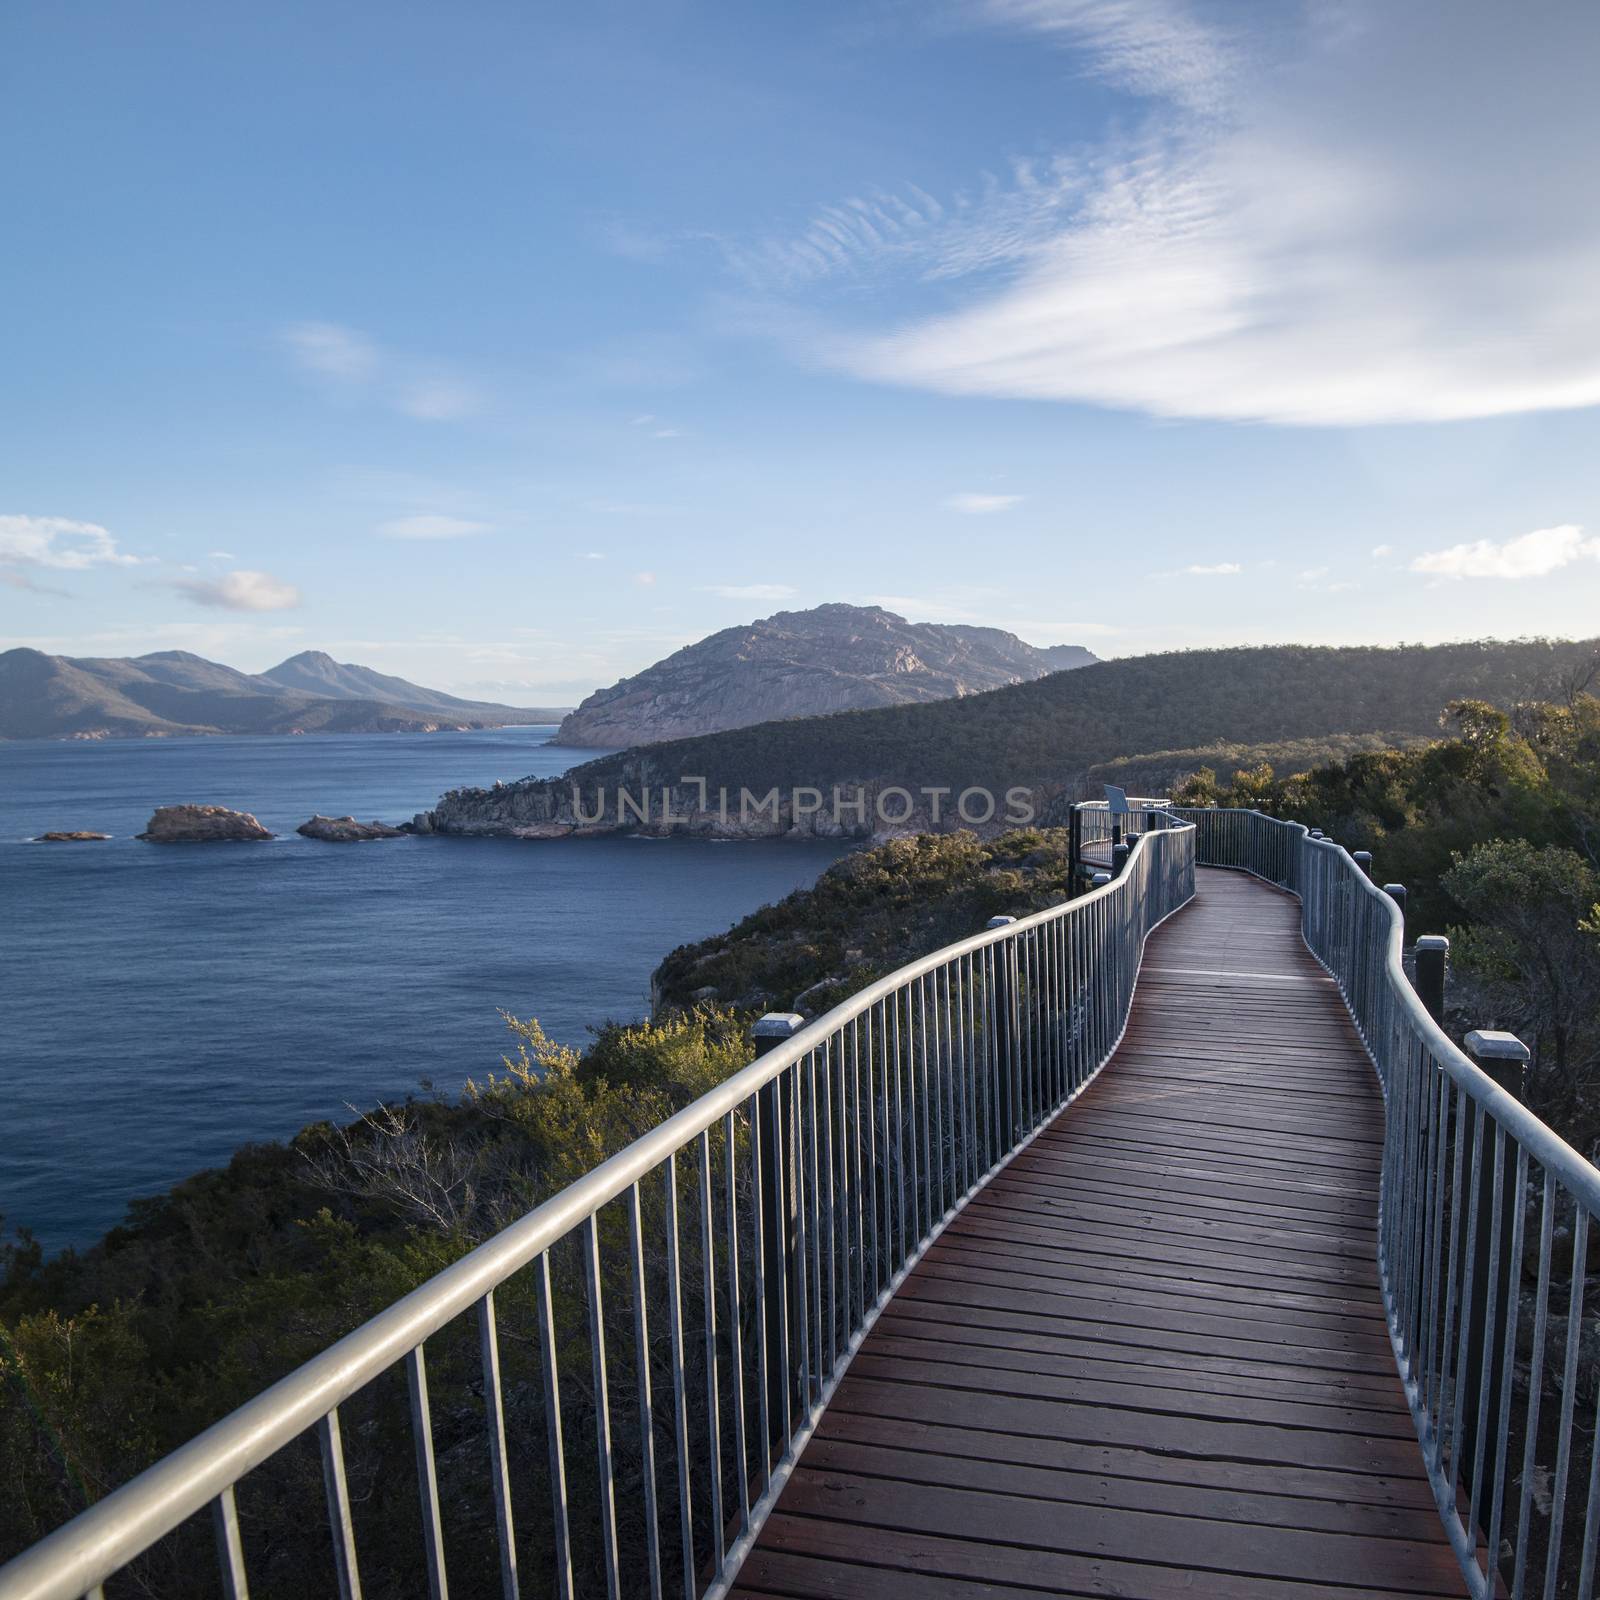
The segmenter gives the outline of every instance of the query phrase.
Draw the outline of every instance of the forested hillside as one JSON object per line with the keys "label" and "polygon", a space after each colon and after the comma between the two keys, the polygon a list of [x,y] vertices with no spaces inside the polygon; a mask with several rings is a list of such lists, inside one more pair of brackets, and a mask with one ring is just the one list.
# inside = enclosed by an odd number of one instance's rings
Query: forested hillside
{"label": "forested hillside", "polygon": [[578,777],[611,783],[647,771],[653,781],[674,781],[680,773],[704,776],[712,785],[789,786],[871,778],[900,783],[1006,784],[1066,781],[1114,758],[1222,743],[1257,744],[1368,732],[1435,736],[1447,701],[1476,697],[1501,705],[1557,693],[1562,679],[1600,650],[1600,642],[1528,640],[1387,648],[1262,647],[1167,653],[1102,662],[1016,686],[944,702],[783,721],[644,747],[576,768]]}

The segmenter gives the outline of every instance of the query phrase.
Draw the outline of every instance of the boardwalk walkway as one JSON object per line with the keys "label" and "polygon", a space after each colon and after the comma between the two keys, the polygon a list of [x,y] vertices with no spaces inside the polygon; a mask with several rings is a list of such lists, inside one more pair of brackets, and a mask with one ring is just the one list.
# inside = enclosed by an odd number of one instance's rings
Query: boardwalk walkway
{"label": "boardwalk walkway", "polygon": [[1241,874],[1202,870],[1198,898],[1149,940],[1127,1037],[1097,1082],[971,1203],[908,1279],[859,1352],[735,1584],[734,1594],[844,1600],[953,1600],[1047,1594],[1154,1600],[1341,1600],[1461,1594],[1464,1584],[1435,1509],[1386,1334],[1373,1253],[1382,1115],[1373,1073],[1332,984],[1301,945],[1296,902]]}

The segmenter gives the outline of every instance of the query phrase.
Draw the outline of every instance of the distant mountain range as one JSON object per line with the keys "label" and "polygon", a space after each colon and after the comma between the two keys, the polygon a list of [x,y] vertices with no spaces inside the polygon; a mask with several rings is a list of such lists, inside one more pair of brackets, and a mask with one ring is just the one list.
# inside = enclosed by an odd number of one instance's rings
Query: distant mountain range
{"label": "distant mountain range", "polygon": [[616,748],[713,733],[774,720],[946,700],[1031,681],[1056,672],[1090,665],[1097,657],[1079,645],[1036,647],[998,628],[909,622],[884,608],[833,603],[803,611],[778,613],[745,626],[722,630],[589,697],[564,719],[556,737],[559,744],[595,748]]}
{"label": "distant mountain range", "polygon": [[263,674],[247,674],[183,651],[158,652],[134,658],[67,658],[21,647],[0,654],[0,739],[154,737],[188,734],[255,734],[411,732],[557,722],[565,708],[520,708],[461,699],[313,651],[301,652]]}

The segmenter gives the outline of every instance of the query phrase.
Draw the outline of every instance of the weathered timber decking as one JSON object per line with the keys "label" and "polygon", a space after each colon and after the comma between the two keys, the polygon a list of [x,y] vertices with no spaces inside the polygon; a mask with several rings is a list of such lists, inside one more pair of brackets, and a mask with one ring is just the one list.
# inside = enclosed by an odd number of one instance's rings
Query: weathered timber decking
{"label": "weathered timber decking", "polygon": [[735,1595],[871,1600],[950,1600],[1046,1594],[1156,1600],[1323,1600],[1461,1594],[1464,1582],[1437,1515],[1385,1330],[1374,1257],[1382,1113],[1372,1070],[1333,985],[1301,944],[1298,903],[1239,873],[1201,871],[1198,898],[1149,940],[1126,1038],[1100,1078],[972,1201],[909,1277],[858,1353],[734,1585]]}

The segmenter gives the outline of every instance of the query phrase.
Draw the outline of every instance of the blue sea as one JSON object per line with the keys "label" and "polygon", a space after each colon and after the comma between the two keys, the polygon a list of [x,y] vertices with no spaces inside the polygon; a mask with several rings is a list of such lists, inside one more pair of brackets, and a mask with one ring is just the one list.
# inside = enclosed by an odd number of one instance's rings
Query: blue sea
{"label": "blue sea", "polygon": [[[243,1142],[284,1138],[305,1124],[431,1085],[453,1096],[465,1079],[496,1068],[507,1037],[499,1012],[537,1017],[554,1038],[581,1044],[591,1024],[645,1014],[650,971],[673,946],[708,935],[814,879],[841,851],[823,842],[399,840],[333,846],[300,838],[293,830],[316,811],[398,822],[431,805],[446,788],[560,772],[595,753],[551,745],[549,727],[455,734],[0,743],[0,1091],[0,1216],[34,1230],[48,1249],[88,1243],[122,1219],[127,1202],[226,1159]],[[280,837],[271,843],[154,846],[136,840],[158,803],[216,803],[253,812]],[[30,844],[44,830],[107,831],[109,843]]]}

